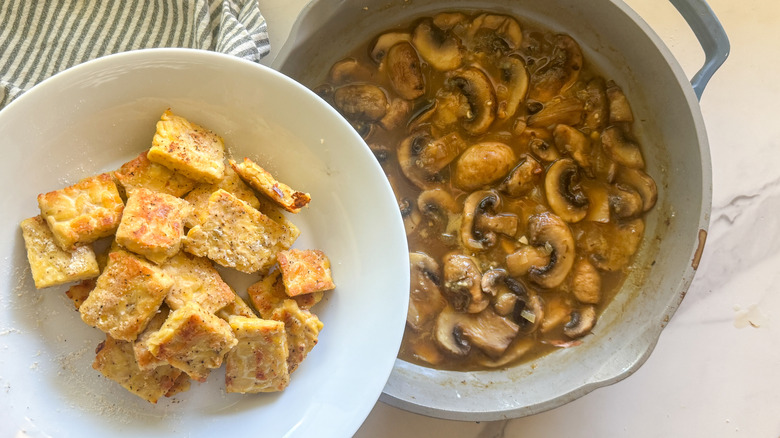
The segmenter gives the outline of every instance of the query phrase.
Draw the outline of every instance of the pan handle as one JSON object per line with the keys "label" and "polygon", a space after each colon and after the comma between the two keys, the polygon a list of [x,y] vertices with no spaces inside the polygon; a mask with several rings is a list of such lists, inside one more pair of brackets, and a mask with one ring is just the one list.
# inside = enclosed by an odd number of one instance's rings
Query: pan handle
{"label": "pan handle", "polygon": [[712,76],[724,62],[730,53],[730,44],[726,32],[715,14],[705,0],[669,0],[686,21],[695,34],[705,53],[705,61],[703,66],[694,76],[691,80],[691,84],[698,99],[700,100],[705,87]]}

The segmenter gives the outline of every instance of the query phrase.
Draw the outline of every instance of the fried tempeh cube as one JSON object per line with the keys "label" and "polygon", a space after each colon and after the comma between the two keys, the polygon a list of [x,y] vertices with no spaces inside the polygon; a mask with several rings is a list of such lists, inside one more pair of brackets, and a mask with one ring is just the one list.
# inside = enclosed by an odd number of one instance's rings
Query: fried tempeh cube
{"label": "fried tempeh cube", "polygon": [[167,194],[154,192],[144,188],[139,188],[128,198],[122,219],[116,233],[116,241],[122,246],[136,253],[144,256],[155,263],[160,264],[179,252],[184,231],[184,218],[189,215],[191,207],[187,202],[180,198]]}
{"label": "fried tempeh cube", "polygon": [[72,286],[66,291],[66,295],[70,298],[74,305],[76,310],[78,311],[81,305],[88,297],[91,292],[96,286],[96,279],[91,278],[82,281]]}
{"label": "fried tempeh cube", "polygon": [[208,258],[194,256],[183,252],[177,254],[160,267],[174,280],[174,284],[164,300],[172,310],[180,308],[190,301],[197,303],[207,312],[213,313],[234,301],[235,294],[223,280]]}
{"label": "fried tempeh cube", "polygon": [[132,192],[139,188],[144,188],[156,192],[165,193],[174,196],[179,197],[183,196],[192,190],[197,184],[195,181],[183,175],[160,164],[154,163],[149,160],[147,156],[148,151],[143,151],[137,157],[121,166],[118,170],[114,172],[114,176],[119,182],[124,189],[127,196],[132,195]]}
{"label": "fried tempeh cube", "polygon": [[285,300],[290,299],[295,300],[299,308],[304,309],[309,309],[323,298],[323,292],[317,292],[290,297],[286,294],[280,270],[273,270],[259,281],[251,285],[248,289],[249,298],[255,309],[260,314],[261,318],[270,319],[274,311],[283,305]]}
{"label": "fried tempeh cube", "polygon": [[96,357],[92,366],[96,370],[100,371],[104,376],[118,383],[132,393],[151,403],[156,403],[159,398],[168,394],[177,382],[183,372],[169,365],[165,365],[148,370],[141,370],[136,362],[132,344],[128,342],[116,340],[107,334],[106,340],[100,343],[96,350]]}
{"label": "fried tempeh cube", "polygon": [[[255,195],[253,190],[248,186],[244,182],[230,166],[226,167],[224,176],[217,184],[200,184],[187,194],[184,199],[189,202],[192,207],[192,212],[185,222],[185,225],[190,228],[203,223],[206,219],[208,215],[208,198],[217,190],[222,189],[232,194],[255,208],[260,208],[260,202]],[[261,210],[265,214],[269,214],[264,211]]]}
{"label": "fried tempeh cube", "polygon": [[156,358],[149,350],[147,342],[149,338],[161,328],[170,313],[170,309],[163,304],[146,326],[143,332],[141,332],[133,343],[133,348],[136,361],[140,369],[145,370],[153,369],[156,367],[167,364],[167,361]]}
{"label": "fried tempeh cube", "polygon": [[326,255],[321,250],[310,250],[290,249],[277,254],[278,261],[286,293],[292,297],[310,293],[331,290],[335,288],[331,275],[330,262]]}
{"label": "fried tempeh cube", "polygon": [[79,308],[82,320],[87,324],[95,327],[117,339],[128,341],[133,341],[144,329],[149,321],[153,318],[173,284],[173,280],[159,268],[124,250],[115,250],[110,253],[108,264],[97,280],[96,286]]}
{"label": "fried tempeh cube", "polygon": [[228,320],[239,343],[226,356],[226,371],[225,375],[226,393],[252,393],[281,391],[286,388],[290,380],[287,361],[289,353],[284,322],[237,316],[233,316]]}
{"label": "fried tempeh cube", "polygon": [[189,302],[182,307],[171,312],[161,328],[146,339],[147,349],[157,358],[165,361],[187,373],[190,377],[200,382],[204,382],[211,370],[220,367],[226,353],[236,345],[237,341],[228,323],[213,314],[207,312],[194,302]]}
{"label": "fried tempeh cube", "polygon": [[165,166],[199,182],[216,183],[223,177],[225,167],[224,162],[225,148],[222,138],[210,131],[179,116],[174,115],[168,108],[162,115],[157,124],[151,147],[147,155],[149,160]]}
{"label": "fried tempeh cube", "polygon": [[212,194],[209,199],[208,215],[205,222],[190,229],[184,241],[184,250],[198,256],[205,256],[223,266],[234,268],[242,272],[251,273],[266,269],[275,263],[277,253],[290,247],[301,232],[295,226],[285,226],[275,221],[224,190],[220,189]]}
{"label": "fried tempeh cube", "polygon": [[44,194],[39,194],[37,198],[42,217],[46,220],[58,245],[65,250],[71,250],[77,244],[84,244],[91,243],[99,239],[113,234],[118,226],[122,215],[124,205],[116,186],[111,176],[106,173],[83,179],[74,185]]}
{"label": "fried tempeh cube", "polygon": [[306,310],[300,309],[294,300],[289,299],[284,301],[282,305],[274,310],[270,319],[283,322],[287,336],[287,341],[289,352],[288,361],[288,369],[291,374],[305,358],[318,341],[318,336],[323,327],[322,323],[317,316]]}
{"label": "fried tempeh cube", "polygon": [[23,220],[20,224],[32,275],[36,288],[40,289],[95,277],[100,273],[95,254],[91,246],[77,246],[71,250],[65,251],[55,242],[55,238],[42,217],[36,216]]}
{"label": "fried tempeh cube", "polygon": [[232,302],[220,309],[215,314],[219,317],[227,321],[228,321],[231,316],[240,316],[252,318],[257,318],[257,316],[248,304],[237,294],[232,290],[234,298]]}
{"label": "fried tempeh cube", "polygon": [[307,193],[296,191],[285,184],[276,180],[272,175],[256,163],[246,157],[241,163],[237,163],[233,160],[229,160],[230,165],[247,183],[286,210],[292,213],[298,213],[302,207],[306,206],[311,201],[311,196]]}

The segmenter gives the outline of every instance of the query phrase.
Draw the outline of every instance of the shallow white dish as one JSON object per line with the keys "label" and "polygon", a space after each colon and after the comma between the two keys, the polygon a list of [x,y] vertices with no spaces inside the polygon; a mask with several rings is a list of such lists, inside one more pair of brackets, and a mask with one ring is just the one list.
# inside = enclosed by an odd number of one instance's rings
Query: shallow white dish
{"label": "shallow white dish", "polygon": [[[371,152],[343,119],[318,97],[290,79],[263,66],[215,53],[183,49],[154,49],[115,55],[77,66],[42,83],[0,111],[0,172],[2,176],[0,234],[3,243],[0,279],[0,436],[112,437],[131,436],[212,436],[238,433],[267,436],[351,437],[370,412],[391,372],[403,332],[408,298],[408,255],[404,231],[392,191]],[[224,393],[224,370],[214,372],[204,384],[193,383],[191,390],[151,406],[91,369],[95,347],[105,336],[82,322],[64,293],[66,286],[40,290],[34,289],[19,227],[20,220],[38,214],[36,195],[70,185],[83,177],[112,170],[150,146],[156,120],[166,107],[220,134],[235,158],[251,157],[264,164],[283,181],[312,195],[311,205],[290,219],[303,231],[294,247],[323,249],[330,257],[337,288],[314,309],[324,323],[319,343],[292,376],[290,386],[280,394],[242,395]],[[227,281],[247,285],[259,276],[238,276]]]}

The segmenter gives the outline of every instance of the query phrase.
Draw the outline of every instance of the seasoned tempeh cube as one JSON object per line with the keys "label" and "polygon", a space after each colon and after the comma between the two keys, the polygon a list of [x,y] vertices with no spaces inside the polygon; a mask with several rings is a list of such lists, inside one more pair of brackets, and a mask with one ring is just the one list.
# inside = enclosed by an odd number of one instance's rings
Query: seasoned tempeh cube
{"label": "seasoned tempeh cube", "polygon": [[190,229],[184,241],[184,250],[192,254],[207,257],[223,266],[231,267],[243,272],[250,273],[266,269],[275,263],[277,253],[290,247],[301,232],[293,225],[285,226],[273,220],[231,194],[221,189],[211,195],[209,199],[208,215],[205,222]]}
{"label": "seasoned tempeh cube", "polygon": [[92,367],[100,372],[106,377],[118,383],[132,393],[152,403],[156,403],[159,398],[168,394],[177,382],[183,372],[169,365],[165,365],[147,370],[141,370],[135,360],[132,343],[114,339],[107,334],[106,340],[98,345],[95,358]]}
{"label": "seasoned tempeh cube", "polygon": [[147,349],[157,358],[165,361],[187,373],[190,377],[200,382],[204,382],[211,370],[220,367],[226,353],[236,345],[237,341],[228,323],[213,314],[206,312],[197,303],[189,302],[182,307],[171,312],[161,328],[146,339]]}
{"label": "seasoned tempeh cube", "polygon": [[246,185],[234,170],[230,166],[226,167],[224,177],[216,184],[201,183],[183,198],[193,206],[192,212],[185,222],[186,227],[191,228],[204,222],[208,215],[208,198],[217,190],[222,189],[232,194],[255,208],[260,208],[260,202],[250,187]]}
{"label": "seasoned tempeh cube", "polygon": [[286,293],[291,297],[334,289],[335,285],[332,280],[329,259],[321,250],[310,250],[290,249],[277,254],[278,261]]}
{"label": "seasoned tempeh cube", "polygon": [[116,234],[116,241],[122,246],[159,264],[179,252],[184,231],[184,218],[188,216],[191,208],[187,202],[180,198],[170,195],[151,191],[144,188],[139,188],[128,198],[122,219]]}
{"label": "seasoned tempeh cube", "polygon": [[110,253],[108,264],[97,280],[96,286],[79,308],[82,320],[86,323],[99,329],[120,340],[133,341],[144,329],[149,321],[153,318],[173,284],[173,280],[158,267],[124,250],[115,250]]}
{"label": "seasoned tempeh cube", "polygon": [[44,194],[38,195],[38,202],[42,217],[45,219],[54,236],[55,240],[62,249],[67,250],[73,249],[76,244],[85,244],[113,234],[118,226],[121,218],[124,205],[112,177],[106,173],[86,178],[71,186]]}
{"label": "seasoned tempeh cube", "polygon": [[258,317],[248,304],[237,294],[231,289],[233,296],[233,301],[215,313],[219,317],[227,321],[228,321],[231,316],[240,316],[254,318]]}
{"label": "seasoned tempeh cube", "polygon": [[309,309],[323,298],[323,292],[317,292],[290,297],[286,294],[280,270],[273,270],[259,281],[251,285],[248,289],[249,298],[252,304],[262,318],[269,319],[275,310],[283,305],[285,300],[290,299],[295,300],[299,308],[304,309]]}
{"label": "seasoned tempeh cube", "polygon": [[224,162],[225,147],[222,138],[210,131],[179,116],[174,115],[169,109],[164,112],[158,122],[152,144],[147,156],[150,161],[163,165],[199,182],[216,183],[223,177],[225,167]]}
{"label": "seasoned tempeh cube", "polygon": [[160,267],[173,279],[174,283],[165,300],[169,307],[174,310],[179,308],[191,301],[197,303],[207,312],[213,313],[234,301],[235,294],[223,280],[208,258],[194,256],[183,252],[174,256]]}
{"label": "seasoned tempeh cube", "polygon": [[294,190],[287,185],[276,180],[270,173],[248,158],[245,158],[242,163],[237,163],[233,160],[229,160],[229,164],[247,183],[286,210],[293,213],[298,213],[302,207],[306,206],[310,202],[311,198],[309,194]]}
{"label": "seasoned tempeh cube", "polygon": [[228,320],[239,343],[226,356],[226,371],[225,375],[226,393],[253,393],[282,391],[289,383],[289,375],[287,361],[289,353],[284,323],[256,318],[233,316]]}
{"label": "seasoned tempeh cube", "polygon": [[287,342],[289,351],[288,362],[288,369],[291,374],[305,358],[318,341],[318,335],[324,326],[317,316],[306,310],[300,309],[294,300],[288,299],[283,302],[282,306],[276,308],[272,314],[270,319],[283,322],[287,336]]}
{"label": "seasoned tempeh cube", "polygon": [[144,188],[152,191],[169,194],[173,196],[181,197],[189,192],[196,186],[196,182],[180,173],[170,169],[160,164],[154,163],[149,160],[147,156],[148,151],[143,151],[137,157],[121,166],[118,170],[114,172],[114,175],[124,189],[127,196],[131,196],[133,191],[139,188]]}
{"label": "seasoned tempeh cube", "polygon": [[38,289],[91,278],[98,276],[100,272],[94,251],[90,246],[77,246],[71,250],[65,251],[58,246],[51,231],[41,216],[36,216],[22,221],[21,227],[32,275],[35,285]]}
{"label": "seasoned tempeh cube", "polygon": [[147,342],[151,335],[157,332],[163,325],[170,313],[170,309],[163,304],[146,326],[143,332],[141,332],[133,343],[133,348],[136,361],[140,369],[145,370],[152,369],[158,366],[167,364],[167,361],[156,358],[149,350]]}

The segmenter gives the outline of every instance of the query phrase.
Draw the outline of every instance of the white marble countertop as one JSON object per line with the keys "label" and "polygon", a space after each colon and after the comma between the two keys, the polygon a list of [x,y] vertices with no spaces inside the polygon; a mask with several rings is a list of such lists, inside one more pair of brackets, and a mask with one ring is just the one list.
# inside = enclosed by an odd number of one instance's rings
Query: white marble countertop
{"label": "white marble countertop", "polygon": [[[780,3],[773,0],[712,0],[708,1],[726,29],[732,46],[730,57],[709,83],[700,104],[707,128],[713,164],[713,205],[709,236],[698,272],[684,301],[662,335],[652,356],[634,375],[614,385],[597,390],[565,406],[530,417],[495,423],[471,423],[433,419],[409,413],[378,403],[356,436],[364,438],[402,437],[459,438],[618,436],[645,437],[780,437],[780,294],[776,293],[780,280],[780,127],[779,121],[780,83],[775,67],[780,68]],[[669,2],[658,0],[626,0],[664,40],[690,77],[703,62],[703,54],[691,31]],[[273,50],[264,62],[270,63],[306,0],[259,0],[268,22]]]}

